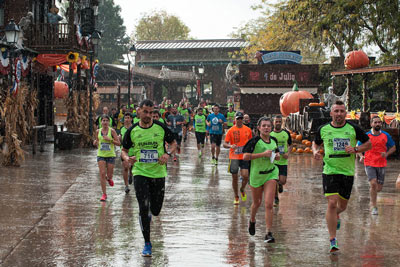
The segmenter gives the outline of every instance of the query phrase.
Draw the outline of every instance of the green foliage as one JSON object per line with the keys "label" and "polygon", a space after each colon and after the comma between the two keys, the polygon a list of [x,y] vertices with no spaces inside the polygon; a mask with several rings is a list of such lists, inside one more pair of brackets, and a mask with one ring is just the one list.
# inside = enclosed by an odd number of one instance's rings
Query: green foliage
{"label": "green foliage", "polygon": [[142,18],[140,19],[136,28],[136,39],[140,41],[141,40],[184,40],[189,38],[189,34],[190,30],[177,16],[170,15],[165,11],[154,11],[147,14],[144,14]]}
{"label": "green foliage", "polygon": [[97,28],[102,32],[102,39],[101,39],[98,51],[98,56],[100,63],[117,63],[121,59],[123,54],[126,54],[128,48],[129,38],[125,36],[126,30],[123,19],[120,15],[121,8],[117,5],[115,5],[113,0],[104,0],[102,4],[99,5],[99,11]]}

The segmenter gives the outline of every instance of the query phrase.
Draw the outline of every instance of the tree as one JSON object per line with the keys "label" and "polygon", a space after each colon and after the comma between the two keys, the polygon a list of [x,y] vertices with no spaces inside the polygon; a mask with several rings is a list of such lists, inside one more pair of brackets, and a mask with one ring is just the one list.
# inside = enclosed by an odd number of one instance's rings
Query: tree
{"label": "tree", "polygon": [[122,55],[126,53],[129,41],[129,37],[126,36],[126,28],[123,24],[123,20],[120,15],[121,8],[117,5],[115,5],[113,0],[104,0],[102,4],[99,5],[99,11],[97,27],[102,33],[102,38],[99,46],[98,53],[98,58],[101,63],[117,63],[122,57]]}
{"label": "tree", "polygon": [[136,40],[181,40],[188,39],[190,30],[178,17],[169,14],[165,11],[154,11],[147,14],[144,14],[142,18],[140,19],[136,28]]}

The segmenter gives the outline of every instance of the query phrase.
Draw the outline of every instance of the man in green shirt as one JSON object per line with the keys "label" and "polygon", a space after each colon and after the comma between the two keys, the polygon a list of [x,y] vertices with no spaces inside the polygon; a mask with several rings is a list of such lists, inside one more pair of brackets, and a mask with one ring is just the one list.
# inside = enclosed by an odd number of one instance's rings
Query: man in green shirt
{"label": "man in green shirt", "polygon": [[[134,179],[134,186],[139,206],[139,218],[145,243],[142,255],[148,257],[152,255],[152,248],[150,240],[150,229],[151,215],[158,216],[161,210],[164,198],[165,184],[165,178],[167,174],[166,165],[169,158],[176,148],[173,135],[166,125],[158,121],[153,121],[153,117],[154,103],[150,100],[143,100],[140,104],[138,113],[140,117],[139,122],[133,125],[125,134],[123,142],[122,156],[124,167],[128,167],[133,164],[132,172]],[[168,142],[170,151],[166,151],[165,147]],[[129,149],[132,149],[133,155],[129,155]]]}
{"label": "man in green shirt", "polygon": [[234,124],[235,116],[236,112],[233,109],[233,105],[229,105],[228,107],[227,116],[226,114],[227,123],[227,127],[228,129],[232,127]]}
{"label": "man in green shirt", "polygon": [[[361,153],[370,149],[372,145],[368,137],[361,128],[346,121],[346,108],[344,103],[339,100],[332,105],[330,113],[333,120],[329,123],[321,126],[318,130],[312,145],[313,154],[315,159],[319,160],[323,159],[324,164],[323,169],[323,187],[324,193],[328,201],[326,216],[327,225],[330,237],[330,253],[339,250],[335,232],[340,229],[340,221],[339,214],[346,209],[351,193],[354,180],[355,166],[355,156],[357,152]],[[321,154],[320,149],[322,144],[324,148],[324,155]],[[358,139],[362,144],[356,147]]]}
{"label": "man in green shirt", "polygon": [[278,142],[278,147],[281,156],[279,160],[275,160],[275,164],[279,170],[279,176],[278,189],[275,196],[275,204],[278,205],[279,201],[278,192],[281,193],[283,192],[283,185],[285,185],[287,180],[288,160],[289,154],[291,150],[291,146],[292,142],[290,134],[287,130],[283,129],[282,126],[283,120],[281,115],[276,115],[273,122],[274,124],[274,129],[270,135],[276,138]]}
{"label": "man in green shirt", "polygon": [[206,122],[207,118],[206,117],[203,113],[203,108],[199,107],[197,110],[197,113],[194,118],[193,125],[195,130],[195,134],[197,143],[198,153],[199,159],[200,157],[201,159],[204,148],[204,144],[206,135]]}

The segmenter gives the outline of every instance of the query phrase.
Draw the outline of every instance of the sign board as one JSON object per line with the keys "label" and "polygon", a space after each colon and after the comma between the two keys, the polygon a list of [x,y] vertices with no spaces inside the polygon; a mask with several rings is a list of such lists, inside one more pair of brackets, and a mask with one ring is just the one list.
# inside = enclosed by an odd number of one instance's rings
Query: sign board
{"label": "sign board", "polygon": [[318,87],[320,83],[318,71],[320,66],[316,64],[305,65],[295,64],[265,64],[261,65],[251,64],[241,64],[239,67],[239,87],[292,87],[295,79],[297,81],[299,88],[304,87]]}
{"label": "sign board", "polygon": [[279,51],[275,52],[268,52],[262,55],[262,60],[264,64],[283,64],[287,63],[292,64],[300,64],[301,60],[302,60],[302,56],[298,53],[290,52]]}

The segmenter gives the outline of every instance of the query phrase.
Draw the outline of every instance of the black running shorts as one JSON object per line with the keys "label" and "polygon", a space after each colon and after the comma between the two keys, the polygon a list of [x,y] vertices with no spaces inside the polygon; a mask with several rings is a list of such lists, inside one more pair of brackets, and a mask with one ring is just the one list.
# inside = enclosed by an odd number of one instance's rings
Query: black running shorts
{"label": "black running shorts", "polygon": [[324,194],[325,196],[338,195],[342,198],[346,200],[349,200],[351,194],[352,188],[354,181],[354,176],[347,176],[339,174],[331,175],[322,174],[323,180],[323,186]]}

